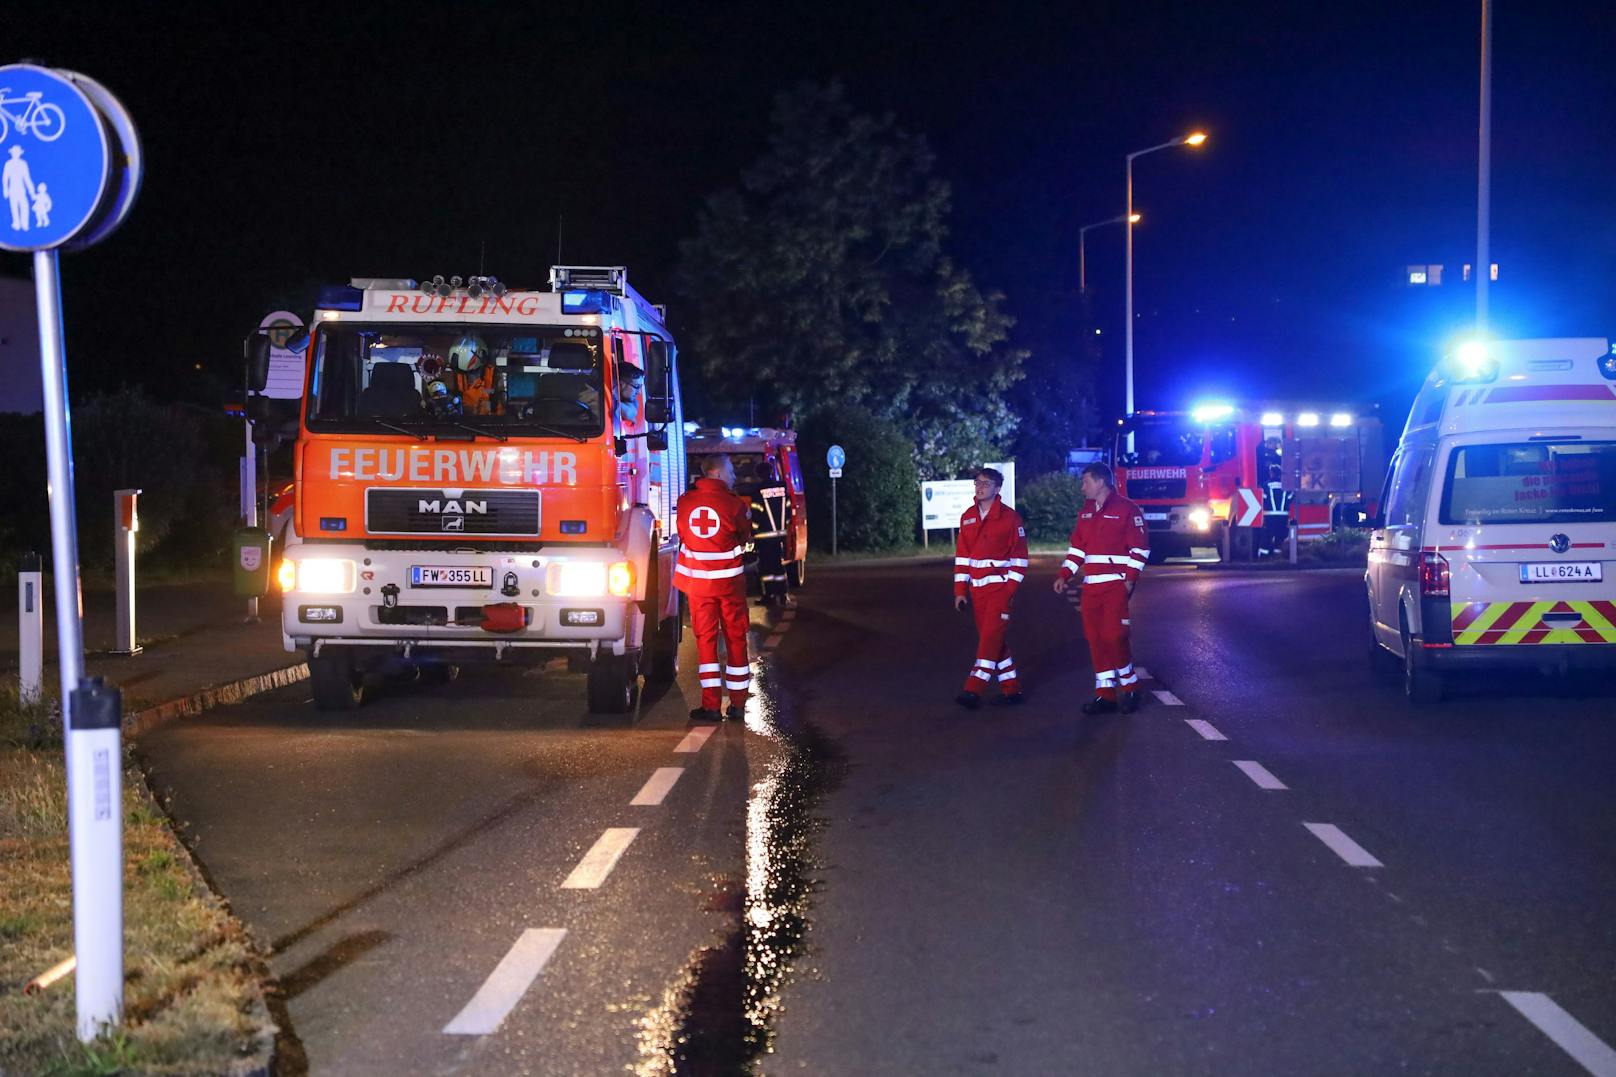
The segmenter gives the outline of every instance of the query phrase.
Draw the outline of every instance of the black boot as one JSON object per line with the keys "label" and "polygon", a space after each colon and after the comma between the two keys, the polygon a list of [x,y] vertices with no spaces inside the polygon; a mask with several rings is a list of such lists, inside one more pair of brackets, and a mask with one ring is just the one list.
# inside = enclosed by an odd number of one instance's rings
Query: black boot
{"label": "black boot", "polygon": [[956,702],[963,707],[969,710],[974,710],[978,708],[981,702],[979,694],[967,691],[963,691],[956,696]]}
{"label": "black boot", "polygon": [[1125,691],[1120,693],[1119,700],[1119,710],[1125,714],[1131,714],[1137,711],[1140,704],[1139,693],[1135,691]]}
{"label": "black boot", "polygon": [[691,721],[714,722],[720,721],[722,717],[718,711],[714,709],[710,709],[698,706],[689,712],[689,718]]}
{"label": "black boot", "polygon": [[1081,707],[1082,714],[1093,715],[1115,713],[1118,705],[1115,701],[1099,697],[1095,697]]}
{"label": "black boot", "polygon": [[726,709],[725,718],[734,721],[744,721],[744,708],[737,704],[732,704]]}

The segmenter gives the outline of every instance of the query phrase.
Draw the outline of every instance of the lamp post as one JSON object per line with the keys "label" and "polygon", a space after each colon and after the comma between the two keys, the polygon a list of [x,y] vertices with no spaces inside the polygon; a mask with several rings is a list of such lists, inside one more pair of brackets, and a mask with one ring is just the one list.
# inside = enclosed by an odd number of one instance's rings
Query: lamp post
{"label": "lamp post", "polygon": [[1132,416],[1135,409],[1133,340],[1134,334],[1133,290],[1133,254],[1132,229],[1134,221],[1132,167],[1136,158],[1161,150],[1182,146],[1199,147],[1205,143],[1207,136],[1205,132],[1197,131],[1160,144],[1126,155],[1126,207],[1124,218],[1126,225],[1125,262],[1125,414]]}
{"label": "lamp post", "polygon": [[1080,280],[1080,294],[1086,294],[1086,259],[1085,255],[1086,233],[1092,229],[1126,221],[1131,224],[1136,223],[1141,219],[1141,215],[1137,213],[1131,213],[1126,216],[1122,215],[1080,227],[1079,256]]}

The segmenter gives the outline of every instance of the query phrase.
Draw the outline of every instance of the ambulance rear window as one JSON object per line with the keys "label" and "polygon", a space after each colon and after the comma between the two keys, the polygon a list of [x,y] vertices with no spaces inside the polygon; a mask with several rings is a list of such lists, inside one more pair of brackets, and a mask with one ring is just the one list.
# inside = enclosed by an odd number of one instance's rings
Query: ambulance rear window
{"label": "ambulance rear window", "polygon": [[1508,443],[1458,446],[1450,455],[1441,503],[1441,521],[1446,524],[1525,523],[1560,524],[1616,521],[1616,442],[1577,442]]}

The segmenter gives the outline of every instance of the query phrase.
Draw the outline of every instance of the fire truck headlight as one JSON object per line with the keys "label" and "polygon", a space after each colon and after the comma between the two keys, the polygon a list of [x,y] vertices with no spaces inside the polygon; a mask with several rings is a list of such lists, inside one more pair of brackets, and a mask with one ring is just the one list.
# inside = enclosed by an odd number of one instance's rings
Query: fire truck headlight
{"label": "fire truck headlight", "polygon": [[600,597],[607,593],[608,572],[606,563],[595,561],[561,561],[551,565],[548,591],[552,594],[564,597]]}
{"label": "fire truck headlight", "polygon": [[1297,425],[1301,427],[1308,428],[1317,427],[1320,421],[1320,417],[1317,413],[1311,412],[1303,412],[1297,416]]}
{"label": "fire truck headlight", "polygon": [[611,565],[607,573],[607,588],[611,595],[619,597],[628,597],[633,594],[635,581],[633,564],[627,562],[616,562]]}
{"label": "fire truck headlight", "polygon": [[357,573],[354,561],[331,558],[307,558],[294,563],[283,561],[282,576],[283,585],[288,575],[285,565],[294,564],[296,591],[306,594],[342,594],[351,593],[355,590]]}
{"label": "fire truck headlight", "polygon": [[1205,531],[1209,529],[1211,522],[1211,514],[1208,508],[1198,506],[1190,511],[1187,518],[1191,527],[1198,531]]}
{"label": "fire truck headlight", "polygon": [[288,559],[282,559],[277,570],[277,582],[283,592],[290,592],[295,589],[297,580],[297,567],[295,562]]}

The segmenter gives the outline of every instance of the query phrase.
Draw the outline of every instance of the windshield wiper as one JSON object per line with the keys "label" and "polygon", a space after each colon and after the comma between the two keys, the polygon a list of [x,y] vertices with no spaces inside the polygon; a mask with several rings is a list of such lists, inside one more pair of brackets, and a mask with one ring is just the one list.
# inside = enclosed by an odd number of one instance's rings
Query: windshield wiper
{"label": "windshield wiper", "polygon": [[369,419],[374,424],[399,433],[418,439],[416,432],[396,423],[380,418],[373,417]]}
{"label": "windshield wiper", "polygon": [[509,440],[509,435],[469,424],[456,419],[445,417],[428,417],[424,419],[414,420],[418,425],[425,425],[446,426],[466,431],[475,435],[493,438],[503,443]]}

